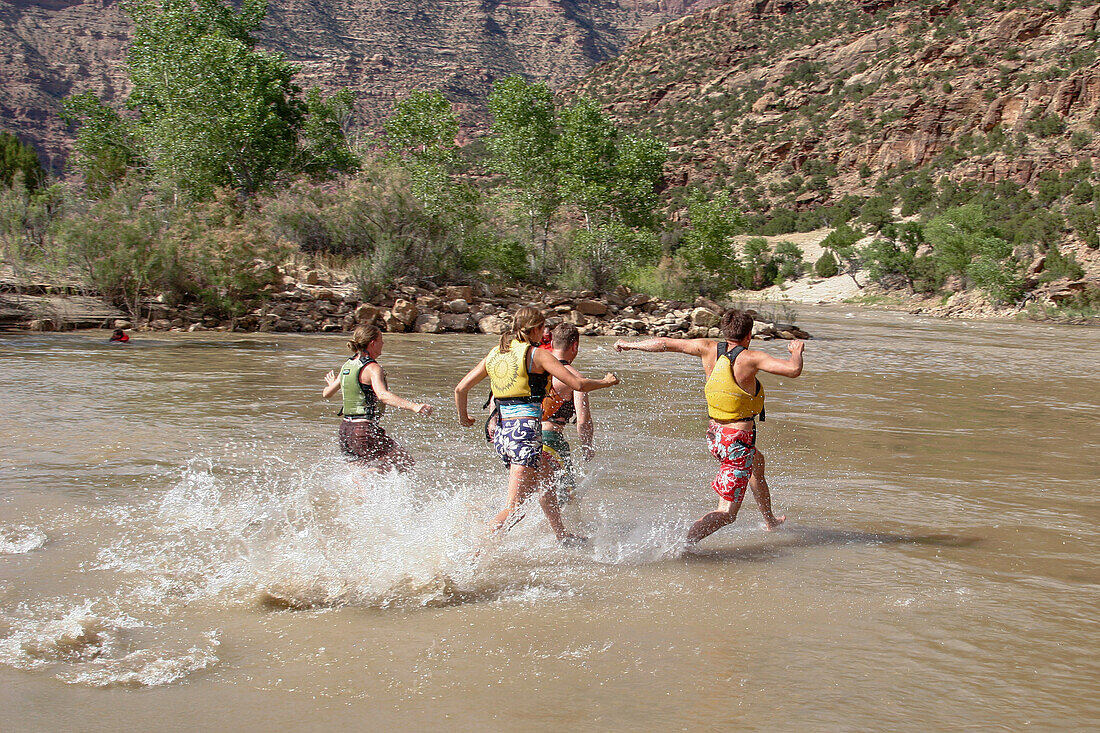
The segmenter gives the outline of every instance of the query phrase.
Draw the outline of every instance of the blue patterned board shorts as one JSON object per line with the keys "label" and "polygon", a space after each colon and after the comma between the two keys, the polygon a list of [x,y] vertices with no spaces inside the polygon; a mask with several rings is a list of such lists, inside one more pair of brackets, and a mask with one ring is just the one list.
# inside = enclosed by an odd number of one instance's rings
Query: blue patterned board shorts
{"label": "blue patterned board shorts", "polygon": [[537,405],[530,409],[527,405],[502,406],[500,422],[493,435],[494,446],[506,465],[519,465],[531,468],[538,468],[542,453],[541,408]]}

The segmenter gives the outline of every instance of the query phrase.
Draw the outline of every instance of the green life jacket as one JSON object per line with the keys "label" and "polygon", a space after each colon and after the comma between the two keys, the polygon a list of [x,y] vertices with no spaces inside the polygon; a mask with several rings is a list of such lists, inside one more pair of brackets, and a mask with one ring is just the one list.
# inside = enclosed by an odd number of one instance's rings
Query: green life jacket
{"label": "green life jacket", "polygon": [[356,356],[349,359],[340,368],[341,389],[343,404],[340,414],[346,417],[361,417],[371,419],[379,419],[384,412],[384,404],[379,402],[371,384],[359,382],[362,368],[371,363],[377,363],[373,358]]}

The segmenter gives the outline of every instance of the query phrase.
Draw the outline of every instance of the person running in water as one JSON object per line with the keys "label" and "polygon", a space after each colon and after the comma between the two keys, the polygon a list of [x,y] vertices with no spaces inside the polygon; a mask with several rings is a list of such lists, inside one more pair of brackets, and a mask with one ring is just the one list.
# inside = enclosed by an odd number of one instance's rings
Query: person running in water
{"label": "person running in water", "polygon": [[802,372],[804,343],[798,339],[788,342],[789,360],[779,360],[761,351],[747,349],[752,337],[753,319],[747,312],[731,309],[722,314],[719,328],[725,340],[654,338],[632,343],[620,340],[614,345],[617,351],[675,352],[700,357],[707,379],[705,391],[710,419],[707,435],[709,450],[721,463],[712,487],[720,498],[718,509],[705,515],[693,524],[686,538],[690,547],[722,527],[734,522],[744,496],[745,487],[750,486],[769,531],[775,529],[785,520],[785,516],[775,517],[772,510],[770,492],[764,475],[765,465],[764,455],[755,447],[757,415],[764,421],[764,390],[756,376],[760,371],[792,378],[798,377]]}
{"label": "person running in water", "polygon": [[[618,378],[610,372],[601,380],[586,379],[566,367],[548,351],[537,347],[543,336],[545,317],[536,308],[522,307],[515,314],[511,330],[501,335],[499,343],[455,387],[455,403],[460,423],[467,428],[476,422],[468,415],[468,394],[473,387],[486,378],[490,379],[493,397],[500,410],[500,421],[493,434],[494,446],[509,470],[507,503],[490,524],[491,535],[509,529],[522,519],[521,505],[539,488],[542,447],[540,423],[548,379],[554,376],[575,391],[586,392],[619,384]],[[565,545],[583,543],[585,539],[565,531],[555,491],[539,491],[539,502],[559,542]]]}
{"label": "person running in water", "polygon": [[430,415],[432,407],[425,403],[417,403],[397,396],[388,389],[385,372],[377,360],[383,349],[383,337],[380,329],[374,326],[358,326],[346,346],[354,353],[341,367],[338,374],[330,370],[325,377],[326,385],[321,393],[326,399],[341,391],[343,403],[340,413],[343,417],[339,430],[339,442],[344,453],[352,457],[355,462],[374,463],[377,468],[384,470],[393,469],[403,473],[415,464],[410,454],[387,435],[379,423],[386,405],[406,409],[424,416]]}
{"label": "person running in water", "polygon": [[[583,456],[586,461],[591,460],[593,453],[594,423],[591,414],[587,393],[574,390],[556,377],[551,380],[551,388],[544,400],[542,422],[542,441],[544,457],[547,461],[551,480],[559,504],[563,505],[575,498],[576,482],[570,446],[564,435],[565,426],[575,417]],[[551,340],[552,355],[578,377],[583,376],[571,365],[579,350],[579,332],[575,325],[562,323],[553,328]]]}

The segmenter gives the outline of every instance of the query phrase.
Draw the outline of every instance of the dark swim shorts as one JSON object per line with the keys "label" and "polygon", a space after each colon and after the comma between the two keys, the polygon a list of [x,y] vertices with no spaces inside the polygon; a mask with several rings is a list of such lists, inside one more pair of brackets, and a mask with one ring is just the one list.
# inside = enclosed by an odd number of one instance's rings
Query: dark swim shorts
{"label": "dark swim shorts", "polygon": [[343,419],[340,425],[339,432],[340,446],[344,453],[357,459],[372,461],[394,451],[397,447],[396,443],[375,420],[363,419]]}

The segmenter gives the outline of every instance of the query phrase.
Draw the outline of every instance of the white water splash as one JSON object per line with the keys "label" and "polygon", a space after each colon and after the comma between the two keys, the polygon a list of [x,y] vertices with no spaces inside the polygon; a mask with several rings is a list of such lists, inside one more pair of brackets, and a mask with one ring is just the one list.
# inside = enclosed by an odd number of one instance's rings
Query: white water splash
{"label": "white water splash", "polygon": [[273,611],[351,606],[376,609],[437,607],[476,602],[534,605],[572,597],[586,577],[600,574],[607,565],[645,563],[675,551],[682,531],[673,523],[627,524],[630,508],[590,502],[578,515],[597,520],[586,528],[594,540],[588,551],[559,549],[534,500],[527,508],[527,518],[498,541],[486,546],[486,522],[501,506],[504,471],[487,474],[462,471],[447,484],[429,484],[418,474],[363,474],[337,459],[298,467],[276,460],[240,466],[239,449],[221,459],[194,459],[171,488],[144,503],[114,503],[93,510],[104,528],[82,569],[100,574],[111,593],[91,600],[47,599],[0,611],[0,662],[19,668],[47,670],[67,683],[95,686],[151,686],[169,684],[218,664],[218,636],[206,620],[230,608]]}
{"label": "white water splash", "polygon": [[11,525],[0,527],[0,554],[25,554],[41,548],[46,544],[47,536],[41,529],[26,525]]}

